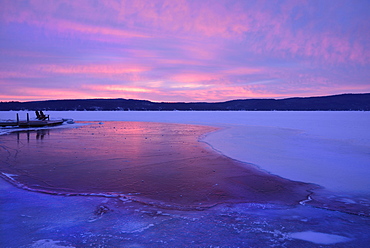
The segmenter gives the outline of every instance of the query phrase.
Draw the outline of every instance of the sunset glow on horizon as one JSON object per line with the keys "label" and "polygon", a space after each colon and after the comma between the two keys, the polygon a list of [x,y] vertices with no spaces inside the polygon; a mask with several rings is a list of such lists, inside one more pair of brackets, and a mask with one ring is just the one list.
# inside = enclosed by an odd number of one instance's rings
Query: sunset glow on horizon
{"label": "sunset glow on horizon", "polygon": [[125,0],[57,0],[0,0],[0,101],[29,101],[61,99],[120,98],[170,102],[225,101],[235,99],[262,98],[281,98],[301,96],[317,96],[347,93],[370,93],[370,2],[366,0],[310,1],[285,0],[281,1],[244,0],[141,0],[137,1]]}

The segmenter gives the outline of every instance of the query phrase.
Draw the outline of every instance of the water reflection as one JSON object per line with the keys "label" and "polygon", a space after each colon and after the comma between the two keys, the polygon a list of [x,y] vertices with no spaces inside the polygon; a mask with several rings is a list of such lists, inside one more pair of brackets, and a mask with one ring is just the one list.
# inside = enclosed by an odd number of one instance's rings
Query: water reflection
{"label": "water reflection", "polygon": [[22,131],[16,132],[17,141],[19,142],[19,141],[23,140],[23,135],[25,135],[27,142],[29,142],[32,135],[35,134],[34,136],[36,139],[37,140],[43,140],[45,136],[46,135],[50,135],[50,130],[48,129],[41,129],[43,130],[38,130]]}
{"label": "water reflection", "polygon": [[36,139],[40,139],[43,140],[45,135],[50,135],[50,131],[48,130],[37,130],[36,133]]}
{"label": "water reflection", "polygon": [[[12,179],[34,190],[52,193],[71,194],[98,194],[128,197],[158,205],[192,207],[208,206],[221,202],[277,202],[287,204],[296,204],[307,197],[307,190],[312,188],[312,185],[286,180],[257,170],[253,167],[238,162],[216,153],[198,140],[198,136],[217,129],[211,127],[191,125],[136,122],[107,122],[103,124],[96,123],[72,129],[48,130],[40,130],[36,132],[27,132],[24,138],[23,133],[0,136],[0,140],[5,148],[1,150],[1,172],[13,175]],[[15,138],[19,143],[14,143]],[[22,142],[26,138],[27,142]]]}

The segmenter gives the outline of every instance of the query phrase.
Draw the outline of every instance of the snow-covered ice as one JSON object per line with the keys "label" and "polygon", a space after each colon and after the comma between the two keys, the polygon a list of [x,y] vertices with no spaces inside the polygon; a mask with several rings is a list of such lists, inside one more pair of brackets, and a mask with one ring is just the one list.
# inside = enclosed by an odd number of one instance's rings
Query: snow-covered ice
{"label": "snow-covered ice", "polygon": [[322,244],[327,245],[350,241],[350,239],[349,238],[337,235],[330,234],[317,232],[309,231],[305,231],[303,232],[297,232],[289,234],[290,237],[294,239],[298,239],[312,242],[318,244]]}

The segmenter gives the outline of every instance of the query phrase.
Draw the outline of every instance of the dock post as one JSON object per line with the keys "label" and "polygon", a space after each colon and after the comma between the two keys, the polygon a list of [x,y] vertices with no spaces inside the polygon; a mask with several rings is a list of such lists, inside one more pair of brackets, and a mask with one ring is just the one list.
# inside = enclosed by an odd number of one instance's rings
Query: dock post
{"label": "dock post", "polygon": [[27,113],[27,123],[29,123],[29,113]]}
{"label": "dock post", "polygon": [[17,126],[19,126],[19,114],[17,112],[16,116],[17,122]]}

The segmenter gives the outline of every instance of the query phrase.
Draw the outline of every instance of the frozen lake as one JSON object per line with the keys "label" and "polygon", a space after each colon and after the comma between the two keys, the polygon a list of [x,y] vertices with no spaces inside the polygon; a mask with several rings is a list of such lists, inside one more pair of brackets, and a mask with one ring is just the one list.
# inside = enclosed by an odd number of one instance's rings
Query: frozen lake
{"label": "frozen lake", "polygon": [[[124,112],[116,111],[54,111],[48,111],[51,117],[65,117],[72,118],[77,121],[139,121],[209,125],[224,128],[221,130],[210,134],[202,140],[206,142],[216,150],[227,156],[244,162],[251,163],[269,172],[289,179],[319,184],[330,190],[365,192],[370,193],[370,172],[369,168],[370,160],[370,134],[368,130],[370,125],[370,112],[322,112],[318,111],[308,112],[279,111],[263,112],[231,111],[227,112],[195,111],[155,111],[151,112],[131,111]],[[0,119],[15,119],[15,112],[0,112]],[[26,113],[20,112],[20,116],[25,118]]]}
{"label": "frozen lake", "polygon": [[[25,191],[14,187],[3,181],[0,186],[2,207],[8,214],[1,226],[1,235],[7,247],[44,247],[48,246],[63,247],[99,246],[104,247],[120,246],[129,247],[148,247],[183,246],[206,247],[218,246],[227,247],[271,247],[275,246],[296,247],[316,247],[320,245],[334,245],[338,247],[365,246],[370,240],[365,233],[369,233],[368,212],[370,197],[370,168],[370,132],[367,131],[370,124],[370,112],[175,112],[77,112],[73,111],[59,112],[48,111],[51,117],[72,118],[76,121],[131,121],[206,125],[221,128],[202,137],[201,140],[220,153],[230,158],[253,165],[262,170],[290,180],[316,184],[322,187],[319,200],[333,205],[337,211],[327,211],[321,203],[308,205],[309,199],[296,206],[288,206],[277,202],[265,203],[222,204],[203,211],[180,211],[172,209],[165,209],[116,198],[81,196],[72,197],[56,196]],[[0,112],[0,119],[14,119],[15,112]],[[15,234],[22,238],[16,240],[9,238]],[[25,118],[25,112],[19,112],[21,117]],[[5,135],[9,130],[0,129]]]}

